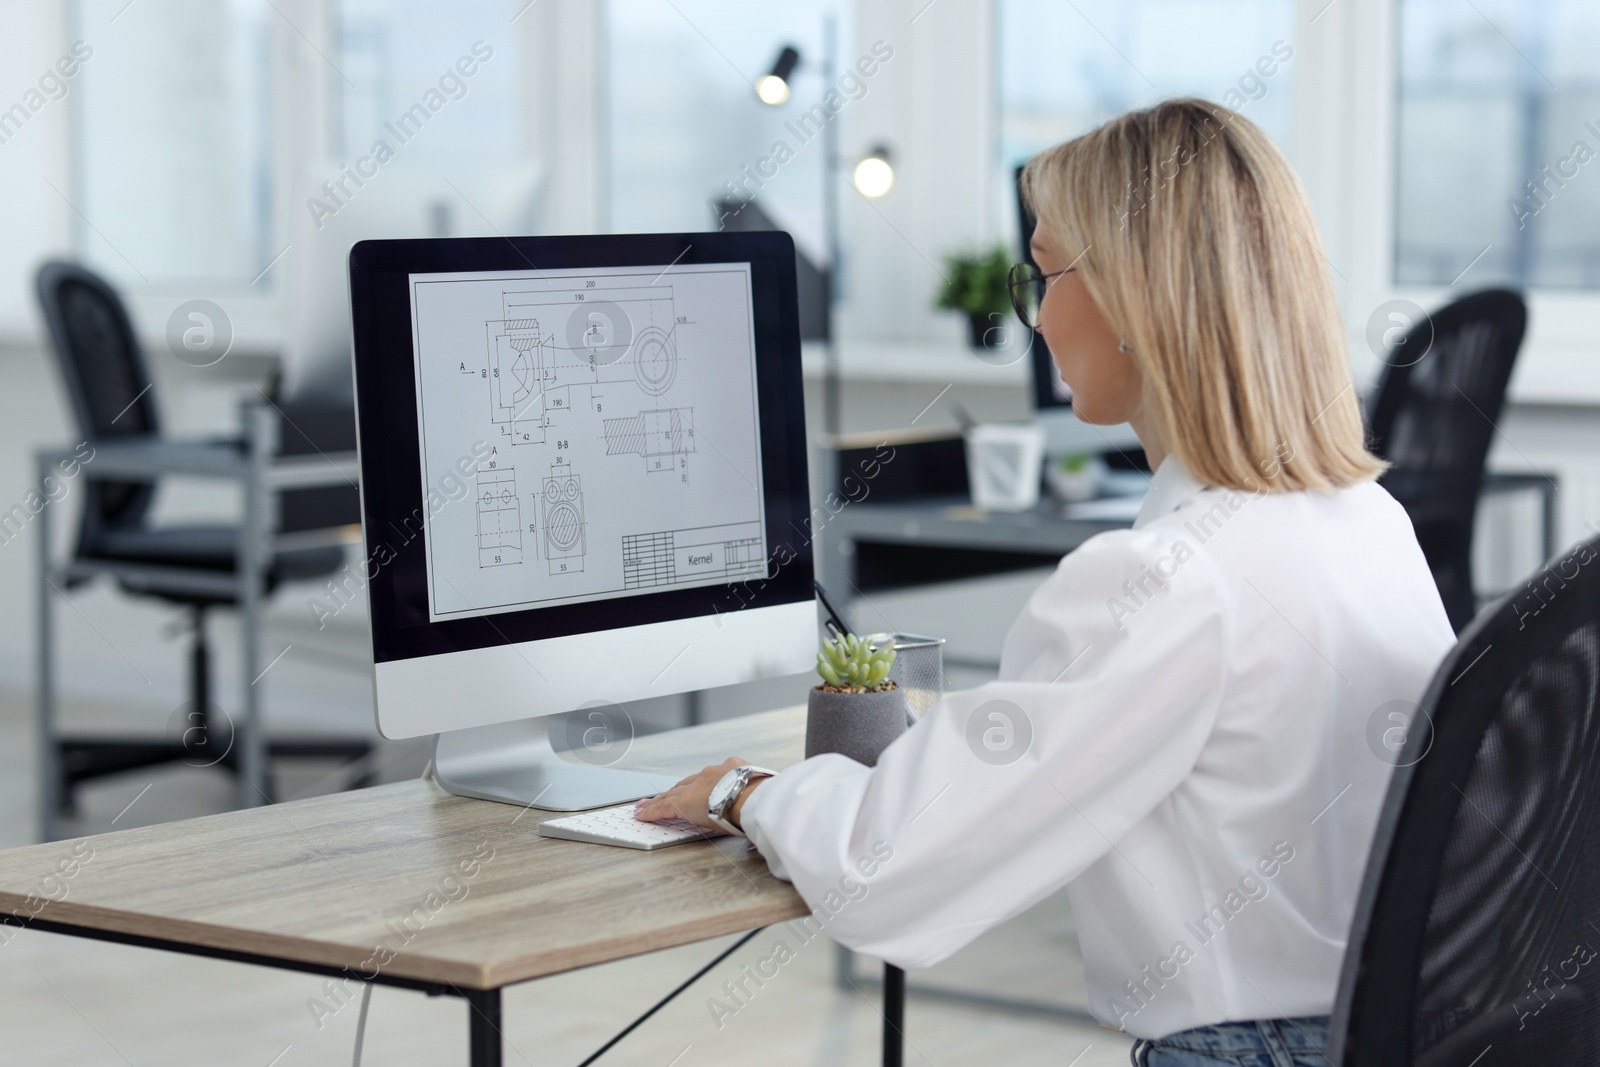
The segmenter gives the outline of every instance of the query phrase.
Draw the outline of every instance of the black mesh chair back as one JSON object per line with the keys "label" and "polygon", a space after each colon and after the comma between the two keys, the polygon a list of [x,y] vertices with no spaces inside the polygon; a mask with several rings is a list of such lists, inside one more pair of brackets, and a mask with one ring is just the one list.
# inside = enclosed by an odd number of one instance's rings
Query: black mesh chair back
{"label": "black mesh chair back", "polygon": [[1334,1017],[1331,1063],[1340,1067],[1497,1067],[1600,1065],[1600,544],[1600,537],[1559,558],[1473,623],[1442,663],[1414,719],[1383,809],[1355,916]]}
{"label": "black mesh chair back", "polygon": [[[160,437],[160,425],[149,371],[127,312],[116,292],[97,275],[75,264],[53,260],[41,266],[36,277],[37,295],[81,438],[90,443],[117,438]],[[86,479],[88,487],[80,532],[79,555],[92,554],[102,529],[140,526],[153,499],[153,483]]]}
{"label": "black mesh chair back", "polygon": [[[274,406],[280,418],[279,456],[323,456],[355,451],[357,445],[355,415],[352,401],[345,397],[326,397],[304,394],[293,397],[276,397]],[[283,533],[360,525],[361,519],[359,491],[354,484],[283,490],[278,495],[278,530]]]}
{"label": "black mesh chair back", "polygon": [[1413,325],[1389,351],[1384,370],[1369,407],[1367,421],[1372,449],[1393,465],[1381,483],[1407,510],[1454,628],[1459,632],[1477,612],[1470,565],[1475,512],[1487,456],[1526,325],[1526,307],[1518,292],[1496,288],[1468,295]]}

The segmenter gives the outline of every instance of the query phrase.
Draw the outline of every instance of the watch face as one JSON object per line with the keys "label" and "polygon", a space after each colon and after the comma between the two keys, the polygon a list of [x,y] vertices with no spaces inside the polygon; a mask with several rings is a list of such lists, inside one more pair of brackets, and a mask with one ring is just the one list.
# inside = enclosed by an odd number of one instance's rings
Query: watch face
{"label": "watch face", "polygon": [[726,773],[714,787],[708,799],[708,809],[714,813],[720,813],[731,801],[742,787],[744,780],[741,768],[736,768]]}

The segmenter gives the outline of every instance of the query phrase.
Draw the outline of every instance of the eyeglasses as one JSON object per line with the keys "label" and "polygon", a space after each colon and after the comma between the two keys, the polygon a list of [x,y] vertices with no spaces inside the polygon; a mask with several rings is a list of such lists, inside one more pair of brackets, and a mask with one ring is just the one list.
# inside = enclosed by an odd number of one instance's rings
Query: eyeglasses
{"label": "eyeglasses", "polygon": [[1037,266],[1029,263],[1017,263],[1011,269],[1008,276],[1008,287],[1011,301],[1015,312],[1021,322],[1030,329],[1038,329],[1038,315],[1047,284],[1051,279],[1075,271],[1075,266],[1047,274],[1042,273]]}

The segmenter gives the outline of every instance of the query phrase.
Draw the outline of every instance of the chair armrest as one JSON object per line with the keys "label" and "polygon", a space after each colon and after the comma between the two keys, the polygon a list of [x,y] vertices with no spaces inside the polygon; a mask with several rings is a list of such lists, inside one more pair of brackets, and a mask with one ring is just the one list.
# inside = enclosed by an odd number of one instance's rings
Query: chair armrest
{"label": "chair armrest", "polygon": [[[36,453],[40,469],[70,460],[96,478],[154,479],[164,475],[182,475],[243,480],[249,471],[249,459],[241,441],[213,440],[150,440],[95,443],[87,459],[68,448],[45,448]],[[358,484],[359,466],[354,452],[324,455],[316,454],[277,458],[268,465],[265,485],[275,489]]]}
{"label": "chair armrest", "polygon": [[346,485],[356,489],[359,485],[360,470],[356,452],[348,452],[277,457],[267,468],[266,484],[273,489],[291,489]]}
{"label": "chair armrest", "polygon": [[73,460],[96,478],[128,478],[149,479],[163,475],[174,474],[230,478],[243,478],[248,466],[247,456],[239,444],[210,441],[146,440],[94,442],[87,458],[67,448],[42,448],[36,453],[40,466]]}

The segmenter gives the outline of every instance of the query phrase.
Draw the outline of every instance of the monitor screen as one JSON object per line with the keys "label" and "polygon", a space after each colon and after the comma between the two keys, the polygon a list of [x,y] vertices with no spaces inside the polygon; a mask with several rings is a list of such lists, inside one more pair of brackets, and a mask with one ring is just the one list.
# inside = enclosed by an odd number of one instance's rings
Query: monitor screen
{"label": "monitor screen", "polygon": [[472,505],[441,509],[424,528],[430,622],[768,577],[750,263],[734,263],[410,274],[409,285],[422,490],[454,475],[461,457],[471,456]]}
{"label": "monitor screen", "polygon": [[785,233],[752,233],[431,240],[362,242],[351,252],[351,284],[368,589],[377,663],[707,617],[718,622],[752,608],[811,603],[811,535],[792,242]]}
{"label": "monitor screen", "polygon": [[[1034,405],[1037,411],[1058,408],[1071,408],[1071,389],[1061,377],[1042,335],[1035,331],[1030,351]],[[1031,243],[1036,221],[1026,208],[1021,195],[1021,177],[1023,168],[1019,165],[1014,172],[1020,239],[1020,249],[1023,261],[1036,267],[1031,251]]]}

